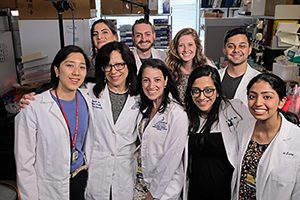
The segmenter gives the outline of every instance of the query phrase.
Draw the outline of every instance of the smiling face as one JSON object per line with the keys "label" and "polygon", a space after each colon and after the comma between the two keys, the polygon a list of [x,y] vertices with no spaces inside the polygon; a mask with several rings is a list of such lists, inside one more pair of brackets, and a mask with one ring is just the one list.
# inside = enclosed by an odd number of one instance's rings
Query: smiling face
{"label": "smiling face", "polygon": [[[216,92],[216,88],[214,84],[213,79],[209,76],[203,76],[199,78],[198,78],[193,82],[192,86],[192,90],[196,89],[204,91],[198,96],[197,94],[196,97],[192,95],[192,99],[196,106],[204,113],[208,114],[212,107],[218,96],[218,93]],[[205,91],[206,89],[208,95],[204,96]]]}
{"label": "smiling face", "polygon": [[62,91],[69,92],[75,91],[80,87],[83,82],[85,78],[87,73],[87,69],[84,56],[80,53],[72,53],[67,56],[67,58],[60,64],[59,68],[55,67],[55,72],[59,79],[58,85],[57,89]]}
{"label": "smiling face", "polygon": [[117,37],[116,37],[105,23],[99,23],[95,25],[93,33],[93,42],[97,49],[99,49],[105,44],[109,42],[116,41],[117,39]]}
{"label": "smiling face", "polygon": [[269,120],[276,120],[279,114],[277,110],[282,108],[284,104],[286,99],[284,97],[281,101],[277,93],[271,86],[268,82],[262,80],[253,84],[249,91],[248,98],[248,106],[251,114],[258,120],[264,121]]}
{"label": "smiling face", "polygon": [[180,58],[185,62],[192,62],[192,61],[196,54],[196,48],[197,50],[196,44],[194,40],[192,35],[190,34],[188,35],[184,35],[179,38],[178,43],[177,51],[179,55]]}
{"label": "smiling face", "polygon": [[151,100],[155,102],[158,106],[159,105],[161,104],[164,92],[164,89],[167,84],[168,78],[164,78],[162,71],[157,68],[147,67],[146,67],[143,72],[142,77],[142,86],[144,94]]}
{"label": "smiling face", "polygon": [[231,66],[236,66],[247,63],[248,56],[251,54],[252,49],[250,45],[246,36],[242,34],[238,34],[228,38],[228,39],[223,50],[224,54],[226,57],[228,61]]}
{"label": "smiling face", "polygon": [[[111,71],[107,72],[105,72],[105,76],[107,80],[108,87],[113,91],[119,93],[124,93],[127,89],[126,83],[126,79],[129,73],[127,65],[126,64],[124,68],[120,70],[116,70],[115,66],[111,68]],[[115,50],[111,52],[110,57],[109,65],[115,65],[121,63],[125,63],[121,55],[118,51]]]}
{"label": "smiling face", "polygon": [[155,31],[154,33],[150,24],[140,23],[142,24],[136,24],[134,27],[133,41],[134,44],[137,49],[143,52],[145,52],[149,51],[154,44],[155,38]]}

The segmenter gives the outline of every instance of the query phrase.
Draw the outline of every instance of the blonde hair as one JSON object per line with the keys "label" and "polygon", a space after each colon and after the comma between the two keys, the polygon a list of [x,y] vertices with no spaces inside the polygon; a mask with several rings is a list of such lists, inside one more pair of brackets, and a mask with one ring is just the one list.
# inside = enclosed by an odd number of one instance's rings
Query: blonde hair
{"label": "blonde hair", "polygon": [[191,35],[193,38],[196,45],[196,54],[194,58],[193,59],[193,68],[195,68],[201,65],[202,64],[207,64],[207,59],[205,55],[203,53],[203,48],[200,41],[199,37],[196,31],[192,28],[184,28],[179,31],[171,42],[170,41],[168,55],[166,61],[167,66],[170,68],[173,77],[175,82],[178,83],[182,77],[181,71],[180,69],[183,65],[183,61],[180,57],[177,50],[179,43],[179,39],[183,36],[187,35]]}

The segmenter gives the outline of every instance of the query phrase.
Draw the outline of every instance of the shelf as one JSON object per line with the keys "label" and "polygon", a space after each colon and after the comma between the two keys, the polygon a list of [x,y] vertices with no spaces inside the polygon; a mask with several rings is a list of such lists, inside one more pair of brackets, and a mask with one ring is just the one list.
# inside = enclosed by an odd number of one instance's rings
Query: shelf
{"label": "shelf", "polygon": [[[139,17],[139,16],[143,17],[145,15],[142,13],[138,14],[113,14],[109,15],[105,14],[106,15],[100,15],[100,17]],[[171,15],[171,13],[167,14],[151,14],[148,16],[153,17],[159,17],[163,16],[167,17]]]}
{"label": "shelf", "polygon": [[217,9],[225,10],[229,10],[227,9],[232,10],[238,10],[242,7],[219,7],[217,8],[200,8],[200,10],[219,10]]}

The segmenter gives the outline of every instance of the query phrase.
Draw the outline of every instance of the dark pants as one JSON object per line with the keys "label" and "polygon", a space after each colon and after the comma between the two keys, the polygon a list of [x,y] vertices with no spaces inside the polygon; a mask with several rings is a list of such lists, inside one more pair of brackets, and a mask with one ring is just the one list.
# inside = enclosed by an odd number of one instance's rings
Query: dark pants
{"label": "dark pants", "polygon": [[87,182],[88,173],[87,170],[81,170],[76,176],[72,178],[70,178],[70,200],[84,200],[84,194]]}

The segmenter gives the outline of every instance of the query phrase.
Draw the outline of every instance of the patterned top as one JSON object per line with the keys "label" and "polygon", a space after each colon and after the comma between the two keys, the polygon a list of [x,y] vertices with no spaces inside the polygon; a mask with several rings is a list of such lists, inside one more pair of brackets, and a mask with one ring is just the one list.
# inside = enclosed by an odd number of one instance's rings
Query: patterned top
{"label": "patterned top", "polygon": [[181,103],[184,105],[184,102],[186,90],[188,82],[188,79],[190,74],[183,74],[183,75],[178,84],[177,87],[179,94],[179,98]]}
{"label": "patterned top", "polygon": [[[141,142],[139,142],[138,146],[137,159],[138,169],[137,167],[136,182],[135,189],[142,192],[140,192],[141,194],[139,195],[143,195],[141,197],[148,192],[148,190],[145,182],[144,181],[142,169],[141,149]],[[145,129],[149,123],[151,119],[146,117],[141,120],[139,124],[138,129],[140,137],[140,140],[142,140],[143,134]],[[137,199],[139,198],[135,198],[133,199]]]}
{"label": "patterned top", "polygon": [[242,162],[241,176],[240,179],[239,200],[255,200],[256,198],[256,177],[257,167],[260,160],[263,154],[267,148],[269,144],[259,144],[256,142],[251,140],[249,143]]}

